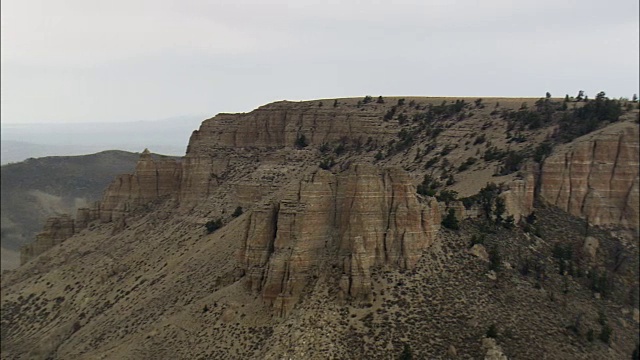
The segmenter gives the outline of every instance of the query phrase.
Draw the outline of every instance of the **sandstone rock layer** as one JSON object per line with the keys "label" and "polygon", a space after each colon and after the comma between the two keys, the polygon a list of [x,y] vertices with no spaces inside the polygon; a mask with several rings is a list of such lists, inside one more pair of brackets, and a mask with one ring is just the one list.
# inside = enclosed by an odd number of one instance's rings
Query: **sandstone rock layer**
{"label": "sandstone rock layer", "polygon": [[540,177],[540,198],[574,215],[585,218],[593,225],[619,225],[637,229],[640,220],[638,210],[640,206],[639,189],[639,126],[631,123],[620,123],[576,141],[563,151],[559,151],[545,160]]}
{"label": "sandstone rock layer", "polygon": [[306,287],[313,279],[323,275],[321,269],[335,269],[335,279],[339,284],[340,296],[362,302],[370,301],[371,291],[371,271],[374,266],[390,266],[404,269],[413,267],[425,248],[430,245],[440,225],[439,210],[436,201],[428,200],[423,203],[418,199],[410,176],[401,170],[389,169],[382,170],[370,165],[356,165],[344,173],[336,175],[322,169],[303,181],[286,198],[275,204],[267,205],[253,212],[249,221],[243,249],[240,256],[247,270],[246,286],[261,294],[264,299],[274,305],[283,314],[287,313]]}

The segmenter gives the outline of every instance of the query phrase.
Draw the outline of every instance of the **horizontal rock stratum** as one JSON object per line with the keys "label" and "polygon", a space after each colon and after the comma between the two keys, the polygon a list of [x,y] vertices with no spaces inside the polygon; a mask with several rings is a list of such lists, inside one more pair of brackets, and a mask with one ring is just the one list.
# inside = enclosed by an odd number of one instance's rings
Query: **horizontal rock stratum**
{"label": "horizontal rock stratum", "polygon": [[586,218],[593,225],[619,225],[636,229],[640,221],[639,212],[639,155],[640,151],[638,125],[630,123],[620,123],[579,139],[546,159],[542,167],[540,182],[540,194],[542,199],[572,214]]}
{"label": "horizontal rock stratum", "polygon": [[[49,221],[35,243],[24,249],[22,267],[2,277],[2,358],[178,358],[263,359],[397,358],[407,343],[423,358],[440,358],[453,351],[461,357],[478,358],[486,355],[481,343],[490,325],[496,324],[499,348],[510,358],[542,358],[551,347],[564,359],[577,352],[590,358],[625,355],[634,344],[630,318],[619,314],[621,308],[631,314],[628,298],[637,285],[635,242],[618,242],[611,229],[638,229],[638,110],[633,111],[565,144],[558,143],[536,163],[532,155],[540,143],[553,136],[557,122],[531,129],[514,121],[531,109],[545,105],[542,99],[506,99],[386,98],[382,101],[349,99],[279,102],[242,114],[221,114],[205,121],[191,136],[185,156],[180,160],[152,159],[145,150],[133,174],[119,175],[106,190],[101,201],[90,208],[79,209],[76,219],[60,217]],[[605,301],[627,300],[608,307],[580,284],[588,278],[562,275],[551,249],[566,242],[574,251],[575,268],[617,276],[615,286],[628,286],[631,291]],[[606,311],[615,334],[615,346],[582,346],[579,339],[597,324],[600,310]],[[599,242],[586,262],[578,264],[584,239],[584,218],[597,227],[588,234]],[[488,203],[470,201],[490,182],[498,184]],[[460,230],[443,230],[442,221],[451,210],[463,224]],[[628,251],[614,272],[607,270],[609,251]],[[574,336],[566,328],[580,314],[584,320]],[[498,198],[504,208],[503,225],[497,225]],[[473,255],[469,248],[485,248],[485,260]],[[523,155],[521,165],[505,162]],[[543,239],[534,234],[533,227],[542,227]]]}

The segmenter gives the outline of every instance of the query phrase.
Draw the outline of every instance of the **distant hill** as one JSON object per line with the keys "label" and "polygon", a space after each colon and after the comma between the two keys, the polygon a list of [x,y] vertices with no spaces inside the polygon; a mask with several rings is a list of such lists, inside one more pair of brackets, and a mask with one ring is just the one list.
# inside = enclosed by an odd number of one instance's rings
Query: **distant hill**
{"label": "distant hill", "polygon": [[75,214],[76,209],[92,202],[100,199],[104,190],[117,174],[133,172],[140,153],[111,150],[89,155],[75,156],[59,156],[30,159],[23,162],[1,166],[1,227],[2,269],[13,268],[19,264],[19,247],[33,240],[36,233],[40,231],[46,218],[53,215],[65,213]]}
{"label": "distant hill", "polygon": [[185,116],[161,120],[113,123],[65,123],[21,124],[3,122],[1,134],[1,165],[21,161],[31,158],[50,156],[68,156],[89,154],[112,149],[117,149],[133,152],[148,148],[160,153],[178,156],[184,155],[185,151],[184,139],[189,137],[193,130],[198,128],[204,116]]}

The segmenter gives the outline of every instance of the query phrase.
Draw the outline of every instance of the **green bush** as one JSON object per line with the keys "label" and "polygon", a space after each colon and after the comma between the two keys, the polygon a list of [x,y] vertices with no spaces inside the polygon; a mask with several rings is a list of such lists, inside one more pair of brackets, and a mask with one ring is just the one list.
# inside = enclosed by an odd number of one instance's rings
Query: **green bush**
{"label": "green bush", "polygon": [[411,351],[410,345],[405,343],[403,347],[403,350],[399,358],[399,360],[412,360],[413,358],[412,349]]}
{"label": "green bush", "polygon": [[437,180],[430,176],[431,175],[426,174],[421,184],[418,185],[417,189],[417,193],[421,195],[428,196],[435,196],[436,192],[436,190],[441,184]]}
{"label": "green bush", "polygon": [[437,201],[443,202],[447,205],[448,205],[457,199],[457,197],[458,193],[456,191],[452,190],[442,190],[436,197]]}
{"label": "green bush", "polygon": [[490,270],[499,271],[501,266],[501,256],[497,247],[492,247],[489,251]]}
{"label": "green bush", "polygon": [[298,149],[303,148],[308,146],[308,142],[304,134],[302,134],[297,137],[295,142],[294,144]]}
{"label": "green bush", "polygon": [[441,224],[446,228],[453,230],[458,230],[460,229],[459,222],[455,215],[455,210],[451,208],[450,208],[446,217],[442,220]]}
{"label": "green bush", "polygon": [[235,218],[238,217],[243,214],[243,210],[241,206],[238,206],[232,214],[231,216]]}
{"label": "green bush", "polygon": [[474,234],[471,238],[471,246],[472,248],[475,244],[479,244],[483,245],[485,241],[486,237],[486,235],[484,234],[479,234],[481,235]]}
{"label": "green bush", "polygon": [[437,163],[440,159],[440,158],[436,156],[429,159],[425,164],[424,168],[427,169],[428,169]]}
{"label": "green bush", "polygon": [[607,324],[603,325],[600,333],[599,338],[603,343],[608,344],[610,343],[612,332],[612,330]]}
{"label": "green bush", "polygon": [[325,170],[327,170],[334,166],[335,165],[335,161],[332,157],[330,158],[326,158],[321,161],[319,165],[319,167]]}
{"label": "green bush", "polygon": [[498,336],[498,332],[497,328],[495,324],[491,324],[486,333],[486,337],[488,338],[492,338],[496,339]]}
{"label": "green bush", "polygon": [[483,134],[480,135],[475,138],[473,145],[476,145],[484,143],[486,140],[486,136]]}
{"label": "green bush", "polygon": [[208,221],[205,225],[206,229],[209,234],[217,230],[222,227],[222,220],[221,218],[217,218],[219,219]]}

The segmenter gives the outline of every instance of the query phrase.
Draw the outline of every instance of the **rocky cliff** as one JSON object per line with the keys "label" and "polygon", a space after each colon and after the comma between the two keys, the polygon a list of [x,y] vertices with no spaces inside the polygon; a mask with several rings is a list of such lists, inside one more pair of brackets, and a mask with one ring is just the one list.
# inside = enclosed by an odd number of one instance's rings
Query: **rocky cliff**
{"label": "rocky cliff", "polygon": [[318,102],[294,102],[282,101],[263,106],[249,113],[237,114],[220,114],[203,122],[199,129],[194,131],[190,139],[183,165],[183,177],[180,192],[180,198],[183,205],[191,205],[197,203],[198,199],[208,196],[225,178],[229,171],[245,164],[242,158],[243,151],[261,149],[258,153],[251,154],[254,160],[266,160],[275,153],[274,149],[285,147],[293,147],[297,139],[303,136],[307,144],[311,146],[337,141],[366,143],[366,141],[383,143],[387,137],[395,135],[393,127],[380,121],[380,113],[385,106],[358,108],[351,106],[329,107],[331,101],[327,100],[324,107],[318,107]]}
{"label": "rocky cliff", "polygon": [[637,124],[629,123],[619,123],[579,139],[573,143],[559,149],[551,156],[544,161],[540,176],[540,198],[570,213],[585,218],[593,225],[618,225],[638,229],[640,201],[639,194],[639,128]]}
{"label": "rocky cliff", "polygon": [[20,257],[21,264],[25,263],[31,259],[43,253],[49,249],[61,243],[73,235],[76,230],[74,220],[68,214],[55,217],[50,217],[45,224],[43,228],[43,231],[36,235],[36,238],[34,242],[21,248]]}
{"label": "rocky cliff", "polygon": [[180,163],[174,160],[154,160],[149,151],[145,149],[138,162],[134,173],[120,175],[112,182],[106,190],[100,206],[100,219],[104,222],[119,220],[129,211],[163,197],[177,196],[181,179],[182,169]]}
{"label": "rocky cliff", "polygon": [[383,170],[371,165],[355,165],[344,173],[336,175],[324,170],[320,170],[306,178],[281,201],[254,211],[250,216],[247,233],[240,256],[247,271],[246,284],[251,290],[258,292],[282,314],[286,314],[296,302],[303,290],[315,278],[324,277],[326,273],[332,273],[341,297],[363,302],[371,301],[371,271],[373,267],[389,266],[402,269],[412,268],[424,250],[431,244],[440,225],[440,213],[437,203],[432,200],[418,200],[410,175],[403,171],[392,169]]}
{"label": "rocky cliff", "polygon": [[[143,154],[134,174],[117,177],[97,207],[80,210],[76,219],[49,224],[40,250],[52,245],[48,252],[2,278],[2,357],[13,358],[310,358],[396,358],[408,344],[419,358],[463,357],[480,358],[486,353],[481,340],[493,323],[503,352],[511,358],[541,358],[552,349],[562,358],[620,358],[630,353],[637,342],[631,308],[637,308],[637,246],[633,241],[623,245],[605,229],[594,229],[590,236],[599,238],[594,257],[623,259],[615,269],[593,268],[578,258],[558,263],[555,244],[578,251],[584,242],[584,221],[551,206],[539,206],[535,226],[543,229],[541,241],[519,226],[509,227],[479,220],[461,221],[459,230],[440,230],[441,214],[449,203],[459,217],[482,217],[482,208],[466,210],[464,201],[445,200],[418,195],[416,184],[441,199],[445,188],[471,197],[490,181],[499,184],[490,196],[501,195],[508,215],[525,216],[534,208],[535,194],[548,201],[553,182],[570,184],[557,197],[575,198],[575,184],[587,180],[587,192],[606,178],[595,165],[586,172],[579,164],[612,162],[608,193],[596,193],[604,200],[620,199],[618,186],[627,188],[633,201],[632,147],[609,156],[578,155],[586,138],[599,149],[612,129],[628,127],[637,135],[637,123],[620,122],[573,143],[557,146],[543,167],[515,167],[504,173],[506,153],[524,154],[553,130],[522,130],[517,142],[504,140],[510,124],[496,110],[453,99],[413,99],[404,102],[396,99],[364,104],[357,99],[340,99],[337,109],[328,101],[271,104],[247,114],[223,114],[204,122],[191,138],[185,158],[179,162],[155,162]],[[604,313],[614,334],[611,348],[599,343],[586,346],[588,330],[600,330]],[[605,290],[607,277],[568,276],[560,264],[608,275],[613,285]],[[557,158],[567,158],[570,175],[551,169]],[[522,100],[500,99],[500,107],[520,108]],[[205,225],[214,220],[222,225],[214,231]],[[75,233],[63,246],[55,246],[61,239]],[[593,288],[603,286],[596,300]],[[574,331],[567,331],[567,324],[577,324]],[[464,116],[451,112],[461,107]],[[621,142],[634,143],[629,136]]]}
{"label": "rocky cliff", "polygon": [[105,191],[102,200],[94,203],[91,208],[78,208],[75,220],[68,215],[50,217],[45,224],[42,232],[37,235],[33,243],[21,248],[20,262],[23,264],[54,246],[62,242],[76,233],[86,228],[91,222],[99,219],[103,222],[115,222],[120,225],[127,213],[156,200],[169,197],[177,197],[181,178],[181,164],[173,159],[167,159],[155,160],[146,148],[137,163],[134,173],[118,175]]}

